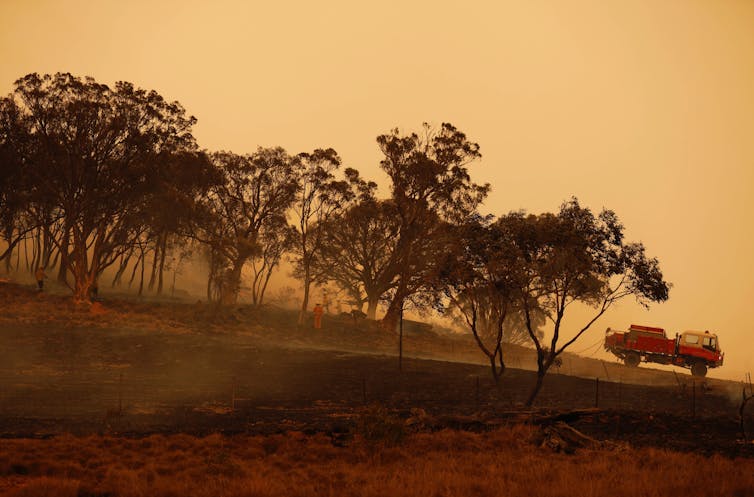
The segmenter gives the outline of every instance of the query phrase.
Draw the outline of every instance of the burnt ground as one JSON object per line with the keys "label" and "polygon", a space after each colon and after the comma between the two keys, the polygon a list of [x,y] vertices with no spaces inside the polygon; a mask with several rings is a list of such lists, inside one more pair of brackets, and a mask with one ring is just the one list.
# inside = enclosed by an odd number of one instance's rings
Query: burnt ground
{"label": "burnt ground", "polygon": [[[467,337],[447,337],[417,325],[405,327],[403,371],[399,370],[396,335],[348,318],[328,317],[323,330],[295,327],[295,313],[272,309],[262,311],[242,307],[213,311],[203,306],[183,304],[127,304],[109,301],[94,309],[75,309],[56,314],[59,303],[52,297],[34,297],[44,302],[30,302],[30,309],[44,308],[44,320],[17,313],[0,320],[0,437],[46,437],[65,432],[77,434],[102,433],[137,436],[153,433],[272,433],[288,430],[306,431],[350,431],[369,406],[381,405],[395,417],[416,417],[417,413],[432,420],[423,429],[450,427],[479,430],[511,422],[543,420],[549,413],[596,408],[570,420],[571,425],[594,438],[625,441],[631,444],[754,458],[754,402],[750,402],[745,416],[749,443],[743,441],[738,413],[741,395],[740,384],[718,380],[692,382],[691,377],[651,369],[630,370],[621,366],[567,357],[561,372],[577,372],[583,377],[550,373],[532,411],[522,407],[534,380],[534,372],[522,368],[531,363],[531,352],[515,348],[507,355],[510,366],[498,387],[493,384],[487,366],[447,359],[480,360],[481,355]],[[172,315],[175,325],[142,326],[149,312]],[[91,314],[107,318],[90,320]],[[445,360],[418,358],[432,356]]]}

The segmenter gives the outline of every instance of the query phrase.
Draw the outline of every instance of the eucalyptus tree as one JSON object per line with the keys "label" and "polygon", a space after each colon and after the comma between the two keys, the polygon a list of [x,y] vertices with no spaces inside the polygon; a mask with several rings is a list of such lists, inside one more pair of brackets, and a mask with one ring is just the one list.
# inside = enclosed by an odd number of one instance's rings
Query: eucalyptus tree
{"label": "eucalyptus tree", "polygon": [[160,182],[155,179],[170,156],[177,153],[196,151],[196,144],[191,130],[196,121],[178,102],[169,102],[156,92],[138,88],[127,82],[117,82],[112,88],[87,77],[83,79],[66,73],[39,76],[35,72],[17,80],[10,97],[20,109],[30,142],[24,157],[28,178],[34,186],[36,201],[50,205],[61,220],[62,226],[54,240],[64,265],[73,277],[72,291],[76,300],[88,300],[90,287],[101,272],[129,250],[148,227],[148,204]]}
{"label": "eucalyptus tree", "polygon": [[300,172],[300,188],[292,205],[293,226],[297,233],[297,239],[294,245],[294,256],[295,274],[301,278],[303,286],[303,297],[298,319],[298,324],[303,324],[309,303],[311,285],[314,279],[312,272],[315,261],[319,258],[325,236],[325,226],[330,219],[337,216],[353,195],[347,181],[336,179],[335,174],[342,162],[335,149],[315,149],[312,153],[301,153],[296,157]]}
{"label": "eucalyptus tree", "polygon": [[394,328],[406,299],[427,289],[431,284],[430,274],[436,270],[432,266],[438,259],[437,251],[443,251],[442,244],[431,243],[442,238],[443,223],[466,218],[475,211],[489,191],[489,185],[479,185],[471,181],[468,171],[468,165],[481,157],[478,144],[468,140],[467,136],[449,123],[443,123],[438,130],[425,123],[422,134],[412,133],[404,136],[397,128],[388,133],[377,137],[379,147],[384,157],[379,164],[391,180],[391,199],[395,207],[400,226],[397,238],[396,257],[394,270],[397,279],[383,323],[388,330]]}
{"label": "eucalyptus tree", "polygon": [[[643,244],[624,242],[624,228],[613,211],[605,210],[596,216],[587,208],[581,207],[575,198],[563,204],[557,214],[549,213],[525,216],[510,216],[500,219],[500,223],[505,224],[515,242],[516,265],[525,277],[521,280],[520,293],[528,331],[537,353],[537,379],[527,400],[527,406],[532,404],[540,390],[546,373],[564,351],[581,337],[615,302],[633,296],[638,303],[646,307],[653,302],[662,302],[668,299],[670,286],[664,279],[657,259],[648,257]],[[594,310],[582,323],[568,328],[569,332],[564,339],[564,320],[568,310],[573,308],[577,303]],[[538,334],[530,316],[534,308],[544,311],[550,325],[548,329],[549,343]]]}
{"label": "eucalyptus tree", "polygon": [[218,287],[221,300],[226,303],[236,302],[240,291],[243,267],[252,259],[263,254],[262,234],[276,227],[285,227],[288,212],[300,189],[298,161],[280,148],[260,148],[255,153],[244,155],[225,152],[212,153],[211,158],[222,179],[210,189],[206,201],[207,217],[197,238],[209,245],[212,262],[210,276],[209,287]]}
{"label": "eucalyptus tree", "polygon": [[318,266],[317,272],[334,283],[350,297],[352,303],[361,310],[363,303],[367,304],[367,318],[375,319],[378,305],[382,297],[395,288],[398,279],[396,272],[398,253],[396,249],[400,227],[399,218],[392,201],[368,197],[350,206],[339,216],[328,222],[321,257],[317,262]]}
{"label": "eucalyptus tree", "polygon": [[498,383],[506,368],[503,351],[503,341],[510,318],[517,310],[522,277],[521,269],[516,260],[516,252],[511,238],[499,223],[490,223],[490,219],[475,217],[457,226],[449,228],[455,235],[438,274],[438,282],[443,290],[450,311],[458,315],[471,332],[479,348],[486,356],[490,364],[493,380]]}
{"label": "eucalyptus tree", "polygon": [[164,287],[164,273],[167,263],[171,263],[168,254],[187,250],[187,245],[201,216],[201,199],[205,198],[210,189],[221,181],[219,172],[211,163],[206,153],[202,152],[174,153],[165,160],[154,179],[157,183],[155,193],[148,198],[148,231],[144,234],[153,254],[152,268],[148,287],[151,291],[156,285],[155,294],[161,295]]}
{"label": "eucalyptus tree", "polygon": [[12,254],[17,245],[26,238],[28,234],[38,226],[29,212],[33,185],[29,181],[26,173],[29,139],[27,132],[29,128],[28,117],[12,97],[0,98],[0,234],[5,245],[0,254],[0,261],[5,261],[6,271],[10,271]]}
{"label": "eucalyptus tree", "polygon": [[302,153],[297,156],[301,178],[301,187],[292,206],[293,227],[297,234],[293,250],[294,275],[300,278],[303,284],[303,297],[298,322],[302,325],[309,304],[311,285],[315,283],[324,284],[331,279],[331,274],[324,264],[324,251],[328,250],[331,231],[341,218],[346,210],[360,199],[372,198],[377,184],[363,180],[355,168],[346,168],[343,172],[343,179],[337,179],[336,174],[341,165],[341,159],[334,150],[330,149],[318,149],[311,153]]}
{"label": "eucalyptus tree", "polygon": [[263,304],[269,282],[274,271],[279,265],[284,255],[294,250],[299,240],[298,233],[294,227],[289,225],[284,218],[276,218],[274,223],[265,224],[259,234],[260,252],[257,257],[252,258],[251,263],[252,272],[250,285],[252,304],[257,305]]}

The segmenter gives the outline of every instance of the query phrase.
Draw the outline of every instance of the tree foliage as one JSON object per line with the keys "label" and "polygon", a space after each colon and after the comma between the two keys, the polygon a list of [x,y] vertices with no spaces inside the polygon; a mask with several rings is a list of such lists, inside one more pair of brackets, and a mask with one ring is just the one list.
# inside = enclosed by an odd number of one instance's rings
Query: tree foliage
{"label": "tree foliage", "polygon": [[[527,401],[528,406],[533,403],[541,387],[545,374],[563,352],[576,341],[616,302],[631,295],[643,306],[667,300],[670,286],[663,278],[657,259],[647,257],[642,243],[624,243],[623,227],[614,212],[604,209],[597,217],[574,198],[563,204],[557,214],[548,213],[537,216],[510,215],[499,222],[508,224],[516,246],[516,265],[522,268],[525,276],[521,285],[522,304],[525,312],[527,328],[537,352],[537,381]],[[586,322],[574,327],[568,339],[563,339],[563,325],[567,310],[577,302],[595,310]],[[543,309],[551,325],[548,345],[539,337],[530,317],[533,308]]]}
{"label": "tree foliage", "polygon": [[103,269],[109,266],[147,230],[149,215],[145,208],[157,193],[158,175],[172,154],[196,151],[196,144],[190,131],[196,119],[187,115],[180,103],[167,101],[156,92],[138,88],[127,82],[118,82],[111,88],[90,78],[79,78],[69,74],[59,73],[54,75],[30,74],[16,81],[14,91],[9,98],[19,110],[20,116],[16,122],[29,144],[20,151],[25,174],[33,186],[27,190],[33,195],[32,204],[42,207],[41,212],[60,218],[62,226],[53,239],[74,279],[72,288],[76,299],[88,299],[89,288]]}
{"label": "tree foliage", "polygon": [[328,223],[318,272],[325,275],[349,296],[350,303],[359,310],[367,303],[367,317],[375,320],[377,307],[381,298],[397,285],[395,272],[397,253],[396,249],[400,224],[393,203],[368,197],[352,205],[340,216],[333,219]]}
{"label": "tree foliage", "polygon": [[274,148],[259,148],[254,154],[240,155],[229,152],[219,152],[211,155],[212,160],[222,176],[222,180],[211,188],[207,198],[206,210],[207,214],[201,239],[211,247],[213,269],[210,273],[210,284],[219,288],[220,299],[226,303],[236,302],[240,289],[243,268],[250,259],[259,257],[264,253],[262,235],[268,240],[278,238],[273,229],[286,229],[286,212],[291,206],[299,189],[296,161],[280,147]]}
{"label": "tree foliage", "polygon": [[479,348],[489,360],[494,381],[498,382],[506,368],[503,353],[503,341],[509,316],[516,312],[520,298],[520,283],[523,278],[520,267],[515,264],[515,251],[511,246],[512,241],[500,224],[490,224],[488,219],[474,218],[454,229],[455,234],[452,252],[448,253],[439,275],[439,281],[452,308],[471,331]]}
{"label": "tree foliage", "polygon": [[442,222],[463,219],[474,212],[489,190],[489,185],[477,185],[471,181],[467,167],[469,163],[481,157],[479,145],[468,140],[466,135],[448,123],[443,123],[439,129],[435,129],[425,123],[422,135],[414,133],[403,135],[397,128],[386,134],[378,136],[377,142],[384,157],[380,164],[391,181],[391,198],[400,224],[396,248],[395,272],[397,281],[384,321],[386,328],[393,329],[406,299],[431,287],[430,274],[434,273],[433,262],[438,259],[437,252],[442,253]]}
{"label": "tree foliage", "polygon": [[328,222],[339,214],[354,196],[347,180],[337,180],[334,174],[342,164],[337,152],[331,149],[316,149],[311,153],[302,153],[297,156],[299,170],[300,186],[292,206],[297,237],[294,246],[294,256],[295,272],[303,282],[303,298],[298,320],[299,325],[303,324],[309,303],[311,285],[316,276],[313,271],[322,251]]}

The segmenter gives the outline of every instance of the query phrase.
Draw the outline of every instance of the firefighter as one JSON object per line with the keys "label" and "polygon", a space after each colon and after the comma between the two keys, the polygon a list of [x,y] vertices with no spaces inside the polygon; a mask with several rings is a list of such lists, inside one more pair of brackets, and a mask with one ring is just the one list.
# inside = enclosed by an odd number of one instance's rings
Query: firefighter
{"label": "firefighter", "polygon": [[322,306],[318,303],[314,306],[313,310],[314,320],[314,328],[317,329],[321,329],[322,316],[324,312],[324,310]]}
{"label": "firefighter", "polygon": [[35,272],[35,276],[38,287],[38,291],[43,291],[44,284],[44,280],[48,277],[46,275],[43,267],[39,266],[36,270]]}

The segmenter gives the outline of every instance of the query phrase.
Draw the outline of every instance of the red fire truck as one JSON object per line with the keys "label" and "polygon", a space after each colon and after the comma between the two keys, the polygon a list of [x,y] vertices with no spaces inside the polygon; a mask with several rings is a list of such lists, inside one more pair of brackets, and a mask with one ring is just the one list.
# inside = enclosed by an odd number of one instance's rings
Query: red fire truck
{"label": "red fire truck", "polygon": [[679,366],[690,369],[693,375],[702,377],[706,375],[708,368],[714,368],[722,366],[725,353],[721,351],[717,335],[708,331],[703,332],[695,331],[686,331],[671,338],[666,337],[665,329],[631,324],[628,331],[614,330],[610,328],[606,329],[605,348],[624,361],[627,366],[636,367],[642,362],[649,362]]}

